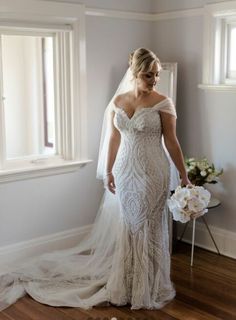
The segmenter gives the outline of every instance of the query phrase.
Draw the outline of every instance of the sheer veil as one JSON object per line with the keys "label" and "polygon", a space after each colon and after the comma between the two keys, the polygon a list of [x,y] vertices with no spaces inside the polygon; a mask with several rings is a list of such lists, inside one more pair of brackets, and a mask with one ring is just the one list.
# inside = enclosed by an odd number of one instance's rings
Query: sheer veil
{"label": "sheer veil", "polygon": [[107,160],[108,144],[111,131],[110,123],[111,125],[110,117],[113,109],[114,103],[115,98],[120,94],[124,93],[131,90],[134,86],[134,82],[132,81],[133,77],[130,68],[128,68],[117,89],[114,95],[108,105],[105,111],[104,116],[101,137],[100,144],[98,161],[97,170],[97,179],[104,179],[105,177],[106,164]]}
{"label": "sheer veil", "polygon": [[[107,285],[113,262],[116,242],[122,233],[123,223],[119,207],[119,201],[116,196],[105,190],[95,221],[91,230],[87,236],[74,248],[47,253],[33,259],[21,265],[14,271],[0,275],[0,310],[3,310],[27,293],[33,297],[37,301],[53,306],[64,306],[79,307],[88,309],[95,305],[102,304],[106,304],[109,299]],[[112,110],[114,98],[119,94],[131,89],[133,85],[131,71],[128,69],[111,101],[106,109],[104,116],[97,171],[97,179],[103,179],[106,166],[106,158],[108,146],[108,141],[111,129],[109,126],[109,116]],[[176,175],[176,170],[174,166],[171,173]]]}

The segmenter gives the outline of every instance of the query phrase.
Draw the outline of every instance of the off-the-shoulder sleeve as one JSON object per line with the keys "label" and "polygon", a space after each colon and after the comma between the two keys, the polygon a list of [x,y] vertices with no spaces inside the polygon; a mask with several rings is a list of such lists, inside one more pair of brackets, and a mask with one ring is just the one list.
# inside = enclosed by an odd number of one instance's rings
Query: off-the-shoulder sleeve
{"label": "off-the-shoulder sleeve", "polygon": [[160,104],[158,109],[159,111],[168,113],[176,117],[177,118],[176,110],[172,100],[171,98],[166,98],[168,99],[163,100]]}

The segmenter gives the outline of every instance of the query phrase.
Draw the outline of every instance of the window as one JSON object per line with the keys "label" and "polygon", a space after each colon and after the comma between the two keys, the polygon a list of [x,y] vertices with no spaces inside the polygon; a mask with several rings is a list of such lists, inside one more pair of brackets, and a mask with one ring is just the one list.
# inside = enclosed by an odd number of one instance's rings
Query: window
{"label": "window", "polygon": [[56,116],[55,111],[55,97],[56,87],[54,83],[54,72],[55,66],[54,51],[55,36],[45,34],[34,36],[33,33],[29,35],[23,31],[15,33],[9,30],[1,32],[0,28],[0,38],[1,44],[0,48],[2,93],[4,98],[3,103],[5,130],[5,156],[6,160],[28,157],[36,158],[46,154],[48,156],[57,153],[55,146],[55,120]]}
{"label": "window", "polygon": [[228,2],[224,2],[205,6],[204,40],[204,44],[203,49],[204,49],[203,60],[203,84],[198,87],[208,88],[207,87],[219,90],[235,90],[236,86],[236,12],[236,1],[232,1]]}
{"label": "window", "polygon": [[226,38],[228,42],[227,41],[226,47],[227,51],[226,58],[227,56],[226,63],[226,81],[228,82],[233,81],[231,82],[236,83],[236,20],[232,22],[228,22],[227,27],[227,33]]}
{"label": "window", "polygon": [[2,101],[0,108],[0,182],[70,171],[87,162],[86,119],[86,99],[84,15],[84,9],[83,5],[55,3],[23,1],[19,4],[19,0],[0,0],[6,4],[0,7],[4,12],[4,19],[0,18],[0,94]]}

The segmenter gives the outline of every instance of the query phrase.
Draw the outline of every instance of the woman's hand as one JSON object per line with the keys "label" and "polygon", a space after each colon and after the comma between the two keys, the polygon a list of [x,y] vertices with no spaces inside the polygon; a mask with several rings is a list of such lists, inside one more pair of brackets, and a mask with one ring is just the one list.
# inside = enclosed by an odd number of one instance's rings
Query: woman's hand
{"label": "woman's hand", "polygon": [[109,173],[106,178],[106,185],[109,191],[113,193],[114,195],[115,193],[115,187],[116,189],[114,177],[112,173]]}
{"label": "woman's hand", "polygon": [[192,213],[190,217],[192,218],[190,219],[196,219],[203,215],[204,214],[201,210],[201,212]]}
{"label": "woman's hand", "polygon": [[181,179],[181,187],[187,186],[188,185],[192,185],[191,181],[189,180],[187,176]]}

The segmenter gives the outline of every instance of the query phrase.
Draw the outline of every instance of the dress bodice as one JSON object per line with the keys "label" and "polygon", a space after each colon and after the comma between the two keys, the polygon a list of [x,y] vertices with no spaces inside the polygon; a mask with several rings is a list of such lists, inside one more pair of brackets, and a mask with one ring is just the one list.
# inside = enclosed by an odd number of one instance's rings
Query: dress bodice
{"label": "dress bodice", "polygon": [[115,112],[114,123],[115,127],[119,130],[122,136],[139,135],[149,135],[153,133],[157,137],[161,138],[161,122],[160,115],[158,111],[157,105],[153,107],[144,107],[136,111],[130,119],[127,114],[123,109],[115,107]]}
{"label": "dress bodice", "polygon": [[143,134],[144,135],[148,135],[152,134],[157,138],[161,139],[162,128],[161,127],[161,122],[160,111],[166,112],[175,116],[176,116],[175,110],[172,102],[168,97],[160,102],[151,107],[143,107],[134,112],[133,116],[130,118],[127,114],[123,108],[114,106],[115,115],[114,119],[114,123],[115,127],[119,130],[122,136],[139,135]]}

